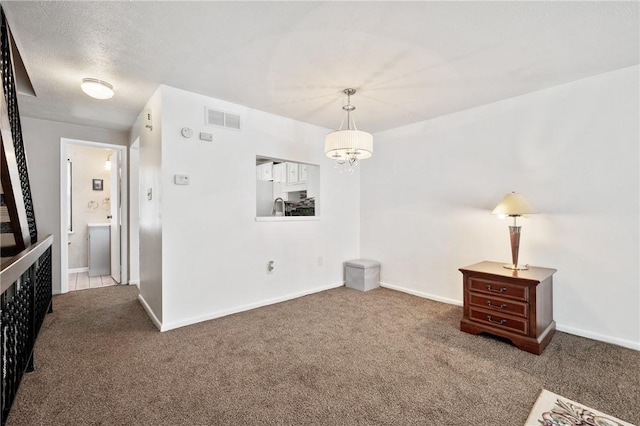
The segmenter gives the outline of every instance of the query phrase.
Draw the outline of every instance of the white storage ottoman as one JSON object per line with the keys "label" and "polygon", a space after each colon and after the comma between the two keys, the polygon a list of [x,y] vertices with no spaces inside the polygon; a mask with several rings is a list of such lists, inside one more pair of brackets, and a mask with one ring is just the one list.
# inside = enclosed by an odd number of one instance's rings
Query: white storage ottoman
{"label": "white storage ottoman", "polygon": [[360,259],[345,261],[345,283],[347,287],[363,291],[371,290],[379,287],[380,279],[380,263],[374,260]]}

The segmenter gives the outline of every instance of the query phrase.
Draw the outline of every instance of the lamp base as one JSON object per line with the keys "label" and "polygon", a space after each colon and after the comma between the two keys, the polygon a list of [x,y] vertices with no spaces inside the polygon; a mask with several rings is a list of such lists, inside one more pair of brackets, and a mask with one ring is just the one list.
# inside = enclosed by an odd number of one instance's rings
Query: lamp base
{"label": "lamp base", "polygon": [[503,265],[503,268],[513,270],[527,270],[529,269],[528,265],[519,265],[510,264],[506,265]]}

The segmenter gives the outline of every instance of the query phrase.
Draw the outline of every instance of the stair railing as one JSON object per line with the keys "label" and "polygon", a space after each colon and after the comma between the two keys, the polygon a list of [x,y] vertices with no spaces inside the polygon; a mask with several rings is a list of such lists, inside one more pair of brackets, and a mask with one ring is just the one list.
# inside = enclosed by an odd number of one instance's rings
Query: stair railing
{"label": "stair railing", "polygon": [[24,373],[34,370],[34,345],[47,312],[52,312],[52,248],[53,237],[50,235],[12,258],[4,260],[0,274],[0,284],[2,292],[0,299],[0,349],[1,381],[0,385],[1,423],[5,423]]}

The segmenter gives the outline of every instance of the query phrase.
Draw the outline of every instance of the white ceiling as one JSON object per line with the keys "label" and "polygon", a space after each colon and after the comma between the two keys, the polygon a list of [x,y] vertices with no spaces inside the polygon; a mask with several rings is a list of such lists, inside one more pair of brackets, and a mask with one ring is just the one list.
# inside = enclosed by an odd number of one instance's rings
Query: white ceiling
{"label": "white ceiling", "polygon": [[[19,104],[22,115],[44,119],[116,129],[129,129],[143,106],[160,83],[330,128],[338,127],[345,98],[340,91],[348,86],[359,89],[351,102],[357,106],[356,121],[360,129],[375,132],[447,114],[640,63],[639,29],[640,17],[638,1],[602,2],[478,2],[51,2],[5,2],[1,2],[37,96],[20,95]],[[117,95],[109,101],[92,100],[81,92],[79,85],[83,77],[92,77],[112,82]]]}

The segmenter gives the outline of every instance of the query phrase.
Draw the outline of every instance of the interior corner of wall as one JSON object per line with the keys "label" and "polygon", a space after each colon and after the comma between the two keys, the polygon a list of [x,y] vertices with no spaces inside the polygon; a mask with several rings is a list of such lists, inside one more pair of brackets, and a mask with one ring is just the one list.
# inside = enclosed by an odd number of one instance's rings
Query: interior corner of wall
{"label": "interior corner of wall", "polygon": [[153,323],[158,329],[158,330],[163,331],[163,326],[162,322],[144,298],[142,294],[140,292],[138,295],[138,299],[147,313],[149,317]]}

